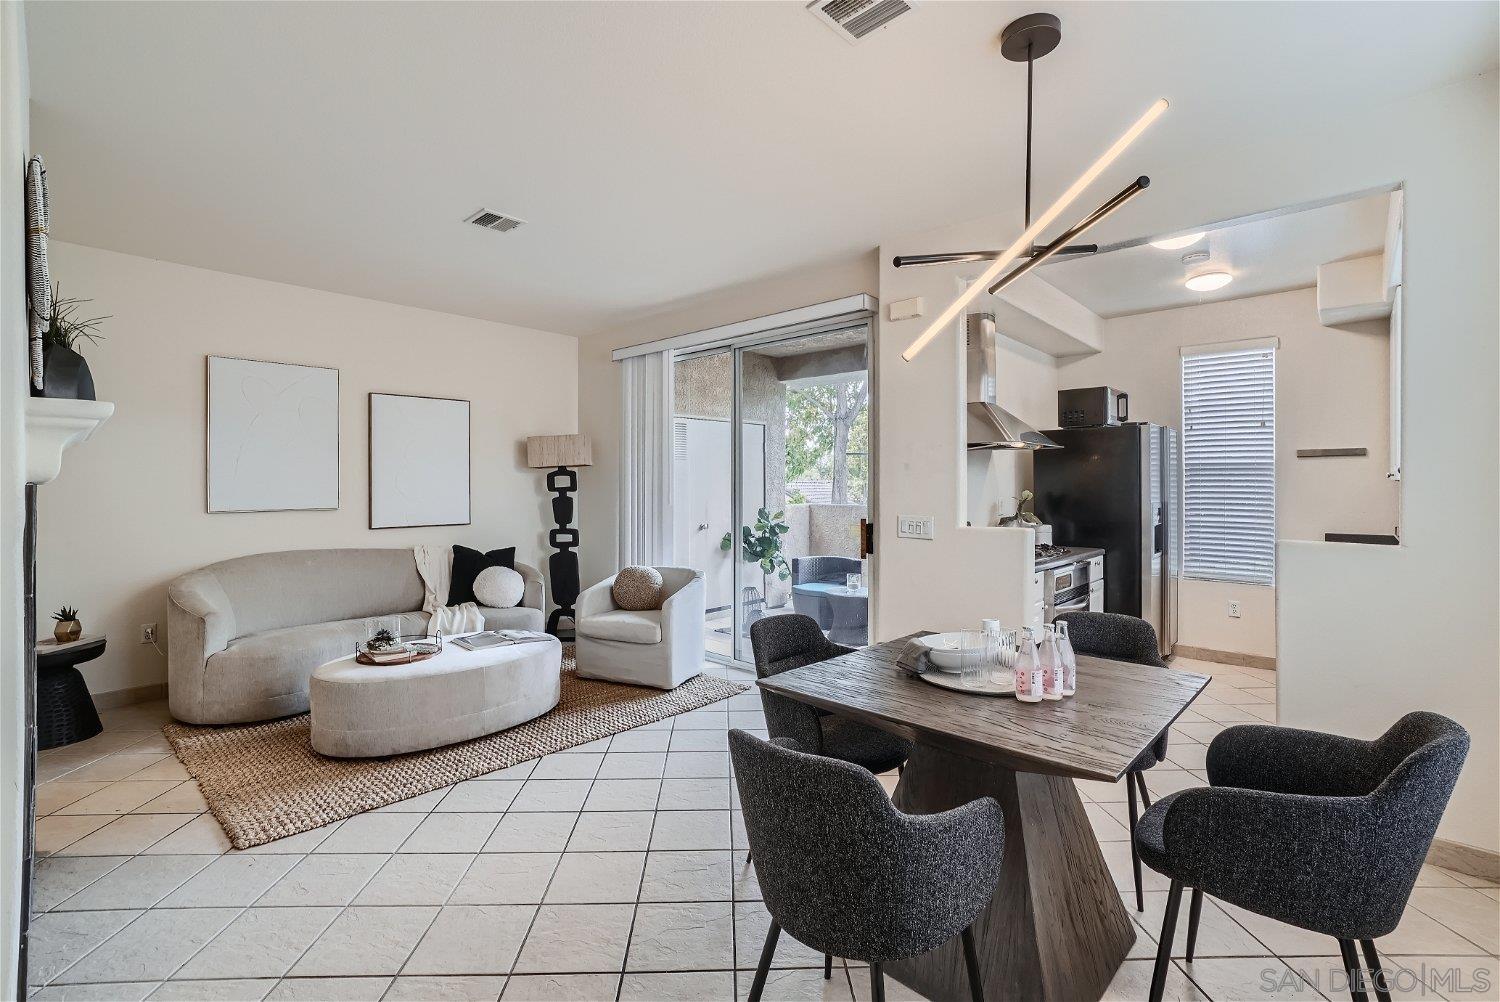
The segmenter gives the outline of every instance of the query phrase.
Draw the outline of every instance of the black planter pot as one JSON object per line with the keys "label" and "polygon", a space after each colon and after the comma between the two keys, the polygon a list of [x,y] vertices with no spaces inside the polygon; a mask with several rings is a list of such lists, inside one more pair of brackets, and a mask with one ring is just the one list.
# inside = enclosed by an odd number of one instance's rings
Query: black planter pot
{"label": "black planter pot", "polygon": [[44,378],[42,395],[46,397],[67,399],[96,400],[95,385],[87,362],[80,354],[70,348],[49,344],[44,350]]}

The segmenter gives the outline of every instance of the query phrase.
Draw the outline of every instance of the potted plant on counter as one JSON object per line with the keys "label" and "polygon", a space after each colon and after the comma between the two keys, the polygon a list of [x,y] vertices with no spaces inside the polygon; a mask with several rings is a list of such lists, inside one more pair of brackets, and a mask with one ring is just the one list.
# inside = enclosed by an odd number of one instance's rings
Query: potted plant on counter
{"label": "potted plant on counter", "polygon": [[53,613],[51,618],[55,620],[57,624],[54,629],[54,638],[60,644],[78,640],[82,635],[82,625],[78,618],[78,608],[64,605],[59,611]]}
{"label": "potted plant on counter", "polygon": [[91,300],[60,297],[60,284],[54,290],[51,316],[43,336],[44,366],[43,394],[48,397],[85,400],[96,400],[96,393],[90,367],[77,348],[84,339],[95,344],[104,338],[97,331],[98,324],[110,317],[79,318],[78,307]]}

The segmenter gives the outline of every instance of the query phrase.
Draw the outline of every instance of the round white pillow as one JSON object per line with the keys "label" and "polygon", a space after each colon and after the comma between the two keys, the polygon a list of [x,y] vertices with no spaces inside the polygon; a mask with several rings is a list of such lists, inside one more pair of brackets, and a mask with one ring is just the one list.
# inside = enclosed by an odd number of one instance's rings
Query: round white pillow
{"label": "round white pillow", "polygon": [[473,585],[474,594],[480,605],[491,608],[511,608],[520,604],[525,594],[525,582],[521,575],[512,568],[493,566],[485,569],[478,574]]}

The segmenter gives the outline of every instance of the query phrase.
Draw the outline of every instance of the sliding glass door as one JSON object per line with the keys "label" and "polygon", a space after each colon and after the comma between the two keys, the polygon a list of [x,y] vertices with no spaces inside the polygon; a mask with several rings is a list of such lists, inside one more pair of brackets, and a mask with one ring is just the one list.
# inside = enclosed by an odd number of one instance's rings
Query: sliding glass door
{"label": "sliding glass door", "polygon": [[711,658],[753,664],[749,633],[756,620],[796,612],[811,616],[831,639],[854,647],[868,643],[869,582],[862,541],[870,494],[869,403],[867,361],[867,324],[842,329],[777,337],[747,337],[734,344],[677,356],[674,368],[674,541],[678,562],[703,570],[707,583],[706,646]]}

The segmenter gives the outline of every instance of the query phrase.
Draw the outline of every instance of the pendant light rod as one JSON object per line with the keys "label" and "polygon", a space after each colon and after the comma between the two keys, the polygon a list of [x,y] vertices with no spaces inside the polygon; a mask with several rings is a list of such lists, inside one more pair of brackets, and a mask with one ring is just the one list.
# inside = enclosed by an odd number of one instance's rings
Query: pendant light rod
{"label": "pendant light rod", "polygon": [[1051,243],[1041,249],[1027,261],[989,287],[987,291],[992,295],[997,293],[1050,257],[1064,250],[1068,242],[1082,234],[1149,186],[1151,180],[1146,176],[1141,176]]}
{"label": "pendant light rod", "polygon": [[1026,50],[1027,74],[1027,102],[1025,152],[1024,226],[1029,227],[1031,222],[1032,140],[1033,86],[1034,57],[1032,44],[1028,43]]}
{"label": "pendant light rod", "polygon": [[1040,233],[1048,226],[1153,123],[1168,109],[1169,103],[1164,97],[1156,101],[1033,223],[987,268],[977,280],[954,299],[918,338],[914,340],[902,354],[903,359],[910,362],[944,329],[955,320],[967,305],[1027,249],[1033,246]]}
{"label": "pendant light rod", "polygon": [[[892,259],[893,267],[900,268],[974,262],[992,260],[1003,253],[1002,249],[919,255],[899,255]],[[1061,256],[1083,254],[1095,254],[1098,250],[1098,244],[1079,244],[1060,248],[1055,251],[1053,256]],[[1034,256],[1042,251],[1043,247],[1035,246],[1024,256]]]}

